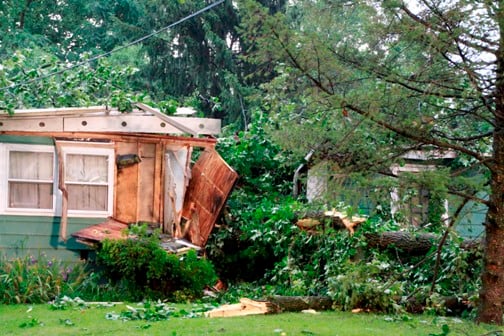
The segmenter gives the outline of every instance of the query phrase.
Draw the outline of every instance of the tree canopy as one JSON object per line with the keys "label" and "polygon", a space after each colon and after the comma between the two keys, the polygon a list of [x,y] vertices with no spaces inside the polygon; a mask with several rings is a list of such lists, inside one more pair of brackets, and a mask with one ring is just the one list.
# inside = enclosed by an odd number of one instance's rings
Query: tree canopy
{"label": "tree canopy", "polygon": [[[245,21],[249,39],[255,42],[252,59],[260,65],[275,65],[275,77],[264,87],[271,110],[271,116],[277,123],[274,135],[288,149],[305,151],[314,150],[322,159],[330,159],[338,164],[340,170],[376,172],[399,178],[390,171],[392,163],[400,163],[401,155],[412,150],[453,151],[458,154],[458,164],[446,171],[444,177],[436,180],[440,188],[465,200],[475,200],[489,206],[485,226],[486,234],[485,270],[482,276],[483,284],[480,299],[479,321],[502,323],[504,288],[504,110],[502,71],[504,63],[501,31],[504,26],[504,4],[499,2],[461,0],[448,2],[422,0],[414,3],[401,1],[299,1],[288,8],[285,14],[271,15],[259,6],[245,2],[250,14]],[[487,178],[482,185],[475,187],[468,178],[467,171],[478,172]],[[476,194],[488,185],[489,199],[481,198]]]}

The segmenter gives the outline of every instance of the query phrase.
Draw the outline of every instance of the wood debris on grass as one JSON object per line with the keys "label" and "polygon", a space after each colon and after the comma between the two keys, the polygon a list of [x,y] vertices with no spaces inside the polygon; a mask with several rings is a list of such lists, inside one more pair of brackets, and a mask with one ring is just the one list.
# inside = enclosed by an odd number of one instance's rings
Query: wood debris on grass
{"label": "wood debris on grass", "polygon": [[273,296],[264,301],[257,301],[246,298],[241,298],[239,303],[233,304],[223,305],[205,313],[205,316],[213,318],[214,317],[222,317],[245,316],[250,315],[271,314],[285,312],[300,312],[312,314],[317,314],[319,310],[327,310],[332,308],[332,301],[329,297],[321,296]]}

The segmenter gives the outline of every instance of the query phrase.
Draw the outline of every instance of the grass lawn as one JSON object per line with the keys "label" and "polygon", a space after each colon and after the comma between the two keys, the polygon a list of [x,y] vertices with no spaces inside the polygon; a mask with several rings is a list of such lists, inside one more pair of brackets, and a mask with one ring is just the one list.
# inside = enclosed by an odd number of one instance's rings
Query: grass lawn
{"label": "grass lawn", "polygon": [[[428,316],[404,316],[400,318],[385,315],[363,314],[355,314],[344,312],[323,312],[319,314],[287,313],[272,315],[251,316],[227,318],[183,317],[171,317],[166,320],[151,322],[143,320],[127,321],[106,319],[106,316],[116,316],[128,310],[124,304],[111,307],[89,307],[85,308],[69,307],[64,310],[51,310],[49,305],[0,305],[0,331],[1,335],[125,335],[165,335],[169,336],[236,335],[308,336],[313,335],[349,336],[356,335],[386,336],[397,335],[441,335],[468,335],[472,336],[483,335],[502,335],[504,328],[494,326],[478,325],[466,320]],[[173,305],[178,311],[182,309],[191,310],[191,306]],[[443,333],[442,328],[444,324],[449,325],[449,334]],[[129,306],[137,307],[136,303]]]}

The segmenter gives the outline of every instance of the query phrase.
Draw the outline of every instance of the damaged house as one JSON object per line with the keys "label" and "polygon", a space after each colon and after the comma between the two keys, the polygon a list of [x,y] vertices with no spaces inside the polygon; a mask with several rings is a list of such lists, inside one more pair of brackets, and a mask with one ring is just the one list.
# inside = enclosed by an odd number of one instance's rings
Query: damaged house
{"label": "damaged house", "polygon": [[[146,223],[153,227],[158,227],[169,237],[184,238],[193,245],[204,247],[237,176],[236,172],[228,166],[215,150],[216,141],[213,135],[220,133],[220,121],[215,119],[173,116],[168,116],[149,106],[138,103],[132,112],[124,113],[108,107],[65,108],[18,110],[12,115],[0,113],[0,252],[9,256],[30,254],[35,256],[41,253],[64,260],[86,258],[91,246],[105,239],[122,239],[125,229],[132,223]],[[191,159],[198,154],[196,163]]]}

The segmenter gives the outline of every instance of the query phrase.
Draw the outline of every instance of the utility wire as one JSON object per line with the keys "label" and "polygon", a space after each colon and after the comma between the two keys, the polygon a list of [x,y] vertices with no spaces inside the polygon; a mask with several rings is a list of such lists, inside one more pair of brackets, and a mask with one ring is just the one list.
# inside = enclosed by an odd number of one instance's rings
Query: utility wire
{"label": "utility wire", "polygon": [[0,87],[0,91],[4,91],[10,89],[20,86],[30,84],[44,79],[50,77],[61,74],[65,72],[110,55],[114,53],[139,43],[174,27],[182,23],[207,11],[223,3],[226,0],[219,0],[173,23],[169,25],[133,41],[125,45],[119,47],[110,51],[95,56],[83,61],[78,62],[66,68],[34,78],[33,79],[21,82],[4,87]]}

